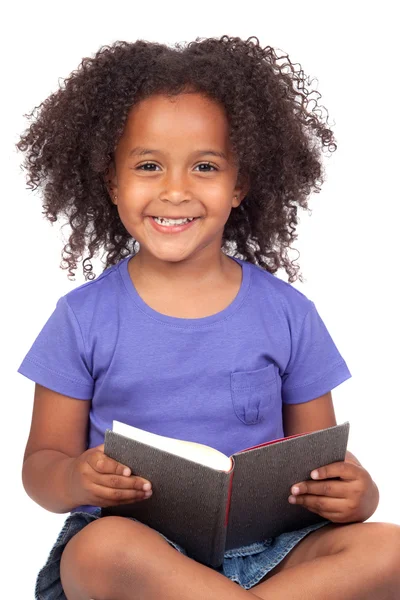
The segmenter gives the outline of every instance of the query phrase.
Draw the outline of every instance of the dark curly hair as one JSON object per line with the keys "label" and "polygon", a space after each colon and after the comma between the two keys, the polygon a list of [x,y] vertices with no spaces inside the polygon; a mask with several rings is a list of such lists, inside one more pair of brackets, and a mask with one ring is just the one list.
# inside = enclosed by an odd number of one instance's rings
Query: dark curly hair
{"label": "dark curly hair", "polygon": [[133,105],[155,93],[173,96],[189,89],[199,92],[223,104],[226,111],[232,148],[238,159],[239,177],[246,176],[250,185],[249,192],[238,208],[232,210],[224,231],[222,248],[227,254],[250,261],[273,273],[283,266],[291,282],[304,279],[288,255],[289,244],[297,238],[296,232],[298,206],[308,209],[307,199],[313,190],[318,193],[323,179],[322,150],[335,151],[336,147],[332,131],[327,127],[327,110],[318,105],[319,92],[306,88],[312,83],[300,67],[296,69],[287,54],[280,57],[270,45],[262,49],[256,36],[244,41],[238,37],[223,36],[219,38],[198,39],[185,45],[176,43],[173,47],[141,40],[131,43],[120,41],[100,48],[93,58],[84,58],[76,71],[63,81],[58,90],[26,116],[32,122],[15,146],[26,154],[23,166],[27,171],[27,188],[43,190],[43,214],[52,223],[62,214],[68,218],[72,233],[62,251],[61,269],[68,269],[68,277],[73,278],[78,261],[82,260],[86,247],[89,255],[82,262],[85,280],[95,278],[90,260],[102,249],[106,256],[105,269],[137,250],[137,244],[121,223],[116,207],[109,199],[105,178],[130,109]]}

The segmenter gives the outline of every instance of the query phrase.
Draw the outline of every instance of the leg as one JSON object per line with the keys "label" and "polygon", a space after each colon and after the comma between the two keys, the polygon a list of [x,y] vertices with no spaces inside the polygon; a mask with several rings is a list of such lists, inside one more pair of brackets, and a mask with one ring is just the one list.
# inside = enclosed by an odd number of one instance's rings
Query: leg
{"label": "leg", "polygon": [[181,554],[169,545],[160,535],[144,525],[119,517],[108,517],[90,523],[70,540],[64,549],[61,560],[61,581],[67,600],[160,600],[217,600],[242,600],[255,598],[251,591],[246,591],[223,575]]}
{"label": "leg", "polygon": [[400,527],[393,523],[370,523],[340,524],[328,525],[308,535],[289,553],[286,558],[266,576],[262,582],[252,588],[251,592],[262,599],[279,598],[302,600],[313,598],[320,600],[393,600],[400,598]]}

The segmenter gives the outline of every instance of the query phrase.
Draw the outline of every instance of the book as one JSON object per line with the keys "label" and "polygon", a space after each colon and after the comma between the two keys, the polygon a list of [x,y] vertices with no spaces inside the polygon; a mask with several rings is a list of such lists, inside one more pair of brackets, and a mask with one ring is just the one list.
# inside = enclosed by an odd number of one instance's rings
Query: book
{"label": "book", "polygon": [[326,520],[302,506],[289,504],[288,499],[292,485],[310,479],[311,471],[328,464],[345,460],[350,424],[347,422],[324,429],[273,440],[235,453],[229,457],[215,449],[205,445],[153,434],[114,420],[112,428],[105,431],[104,454],[129,467],[133,474],[151,481],[153,493],[149,499],[130,504],[102,507],[101,517],[118,516],[132,517],[158,531],[184,548],[190,557],[208,566],[217,567],[221,565],[226,551],[254,543]]}

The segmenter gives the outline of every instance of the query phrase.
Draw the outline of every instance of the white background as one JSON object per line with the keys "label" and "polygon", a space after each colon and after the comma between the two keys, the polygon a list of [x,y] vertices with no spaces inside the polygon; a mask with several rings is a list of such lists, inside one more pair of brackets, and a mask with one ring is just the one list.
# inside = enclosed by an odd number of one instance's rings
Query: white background
{"label": "white background", "polygon": [[34,384],[15,372],[61,295],[85,282],[81,275],[72,283],[59,267],[62,244],[59,222],[52,226],[41,215],[40,197],[28,191],[18,165],[23,158],[13,148],[26,124],[23,116],[58,88],[58,78],[63,78],[101,46],[117,40],[134,41],[138,38],[170,44],[202,37],[218,37],[225,34],[247,38],[256,34],[262,46],[271,45],[288,53],[292,61],[301,64],[306,74],[319,79],[315,84],[322,97],[320,101],[328,110],[339,148],[325,163],[327,179],[320,194],[311,197],[312,216],[301,210],[296,247],[300,254],[300,263],[306,282],[293,285],[313,300],[354,377],[333,391],[337,422],[351,421],[349,447],[376,481],[380,490],[380,505],[371,520],[400,523],[399,499],[398,392],[399,355],[398,246],[399,210],[398,95],[398,48],[395,44],[395,17],[390,3],[338,2],[309,6],[299,2],[255,2],[250,0],[235,7],[231,2],[123,2],[115,0],[105,6],[98,2],[43,3],[19,3],[3,12],[1,97],[2,235],[3,276],[1,280],[2,388],[2,546],[6,553],[6,577],[2,577],[2,587],[10,585],[6,598],[33,598],[36,575],[44,563],[67,515],[51,514],[36,504],[25,494],[21,481],[22,460],[30,425]]}

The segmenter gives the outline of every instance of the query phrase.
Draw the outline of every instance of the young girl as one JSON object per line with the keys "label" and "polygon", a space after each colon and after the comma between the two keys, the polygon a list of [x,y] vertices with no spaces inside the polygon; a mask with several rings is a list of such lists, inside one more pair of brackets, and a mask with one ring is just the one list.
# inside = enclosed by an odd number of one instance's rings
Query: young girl
{"label": "young girl", "polygon": [[[287,256],[296,231],[298,207],[307,208],[307,199],[322,180],[321,149],[335,150],[334,136],[317,109],[310,110],[305,76],[287,59],[283,65],[271,47],[261,48],[257,40],[223,37],[173,47],[143,41],[114,43],[83,62],[61,88],[32,113],[32,122],[17,146],[25,153],[29,187],[43,189],[45,214],[51,222],[66,214],[73,229],[63,255],[70,278],[82,257],[86,282],[61,298],[18,370],[36,383],[31,429],[24,456],[23,482],[29,497],[49,511],[70,514],[36,582],[37,600],[229,599],[254,598],[394,599],[400,582],[400,527],[387,523],[362,523],[374,513],[378,503],[377,485],[349,451],[344,462],[321,466],[314,478],[295,483],[288,498],[325,519],[320,523],[227,552],[222,566],[216,570],[196,562],[178,544],[135,520],[121,517],[99,518],[102,506],[146,501],[151,495],[151,483],[104,455],[104,434],[115,419],[158,434],[208,444],[227,454],[270,440],[336,425],[331,390],[352,376],[312,302],[290,284],[297,279],[297,269]],[[106,254],[106,270],[95,279],[90,260],[102,249]],[[282,266],[289,276],[289,284],[273,275]]]}

